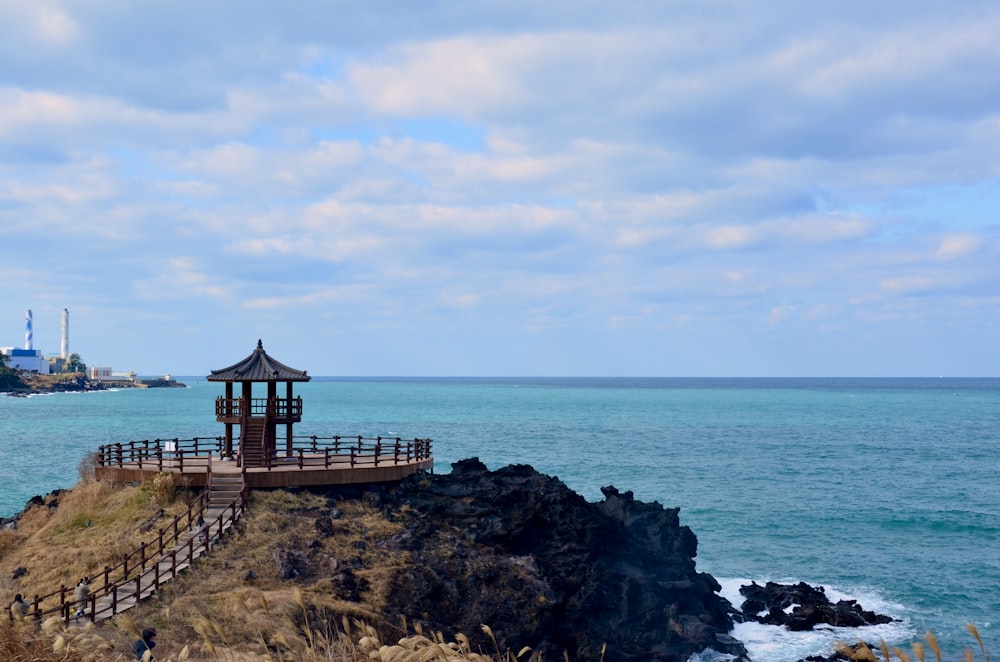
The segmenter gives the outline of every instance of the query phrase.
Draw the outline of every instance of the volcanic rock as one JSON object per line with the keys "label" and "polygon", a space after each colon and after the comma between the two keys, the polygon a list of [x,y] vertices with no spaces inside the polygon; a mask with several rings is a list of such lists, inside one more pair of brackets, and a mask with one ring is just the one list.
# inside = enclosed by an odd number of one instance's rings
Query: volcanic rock
{"label": "volcanic rock", "polygon": [[[397,571],[391,581],[385,618],[421,623],[425,631],[462,632],[487,651],[494,645],[480,633],[480,624],[490,625],[500,651],[528,646],[545,659],[563,659],[564,652],[579,662],[680,662],[709,647],[745,659],[744,645],[726,634],[732,628],[729,603],[718,595],[719,585],[710,575],[695,571],[696,537],[688,527],[679,525],[678,510],[635,500],[632,494],[606,486],[602,502],[589,503],[556,478],[540,474],[528,465],[514,465],[490,472],[477,458],[454,463],[451,475],[418,475],[394,485],[368,486],[353,494],[377,505],[408,532],[391,540],[409,553],[410,563]],[[350,488],[337,488],[338,499],[352,494]],[[338,589],[349,588],[343,578]]]}
{"label": "volcanic rock", "polygon": [[843,627],[856,627],[893,622],[891,617],[863,609],[855,600],[843,600],[833,603],[827,598],[824,587],[813,587],[803,582],[792,585],[784,585],[768,581],[763,587],[754,582],[739,588],[740,594],[747,598],[739,608],[746,619],[765,624],[782,625],[793,631],[812,630],[815,625],[822,624]]}

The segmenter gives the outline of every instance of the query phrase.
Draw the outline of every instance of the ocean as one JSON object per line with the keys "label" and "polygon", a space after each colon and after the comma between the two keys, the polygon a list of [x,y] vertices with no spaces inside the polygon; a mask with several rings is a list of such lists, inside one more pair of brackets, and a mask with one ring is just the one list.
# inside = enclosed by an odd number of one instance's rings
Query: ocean
{"label": "ocean", "polygon": [[[528,464],[560,479],[589,500],[600,500],[602,485],[632,491],[637,499],[680,508],[680,518],[698,535],[698,569],[715,575],[730,601],[739,602],[738,586],[751,581],[809,582],[824,586],[832,597],[855,597],[863,606],[898,618],[896,623],[858,630],[789,633],[772,626],[738,625],[735,632],[758,662],[791,662],[810,654],[828,653],[833,640],[880,639],[901,647],[933,630],[950,659],[958,659],[965,647],[979,648],[964,626],[975,624],[995,658],[1000,651],[1000,379],[318,378],[296,387],[305,407],[297,434],[432,437],[437,473],[448,472],[453,461],[477,455],[492,470],[508,464]],[[75,393],[0,399],[0,516],[12,516],[34,495],[75,484],[84,454],[104,443],[143,439],[221,435],[223,427],[214,421],[214,400],[223,389],[200,378],[181,378],[190,388]]]}

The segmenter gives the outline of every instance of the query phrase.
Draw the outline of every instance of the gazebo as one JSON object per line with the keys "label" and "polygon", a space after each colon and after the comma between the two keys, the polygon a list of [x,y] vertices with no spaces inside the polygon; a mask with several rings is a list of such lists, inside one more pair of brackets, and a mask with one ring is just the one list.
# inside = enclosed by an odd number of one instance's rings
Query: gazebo
{"label": "gazebo", "polygon": [[[257,348],[245,359],[229,367],[212,371],[206,381],[225,382],[225,395],[216,399],[216,419],[225,424],[223,457],[231,459],[233,455],[233,425],[239,425],[239,443],[238,458],[242,466],[247,468],[263,466],[277,455],[277,425],[285,426],[286,455],[293,454],[293,424],[301,422],[302,408],[301,397],[293,398],[293,383],[310,381],[306,371],[296,370],[276,360],[267,354],[260,339]],[[253,397],[253,383],[267,383],[266,397]],[[285,398],[278,398],[278,382],[285,382]],[[234,396],[233,385],[237,382],[242,384],[239,398]]]}

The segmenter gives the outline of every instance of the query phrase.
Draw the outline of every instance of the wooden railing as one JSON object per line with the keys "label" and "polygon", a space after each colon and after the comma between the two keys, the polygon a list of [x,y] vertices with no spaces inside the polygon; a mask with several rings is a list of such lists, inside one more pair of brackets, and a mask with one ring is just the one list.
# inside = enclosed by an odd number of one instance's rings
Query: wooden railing
{"label": "wooden railing", "polygon": [[[155,540],[144,542],[134,551],[124,556],[116,566],[105,566],[103,572],[92,579],[84,617],[92,621],[107,618],[119,613],[121,602],[134,597],[137,602],[177,575],[178,571],[195,560],[195,551],[210,551],[209,543],[220,538],[227,523],[235,522],[248,508],[248,491],[244,484],[243,490],[213,521],[205,522],[206,542],[199,541],[197,535],[192,535],[183,546],[177,544],[183,534],[192,531],[199,515],[203,515],[207,506],[208,488],[180,515],[165,527],[160,529]],[[43,595],[34,596],[27,616],[39,620],[56,615],[68,624],[73,618],[78,606],[74,598],[75,587],[61,586],[59,590]],[[94,585],[93,579],[101,579],[100,585]],[[165,569],[160,566],[164,563],[168,564]]]}
{"label": "wooden railing", "polygon": [[183,471],[185,462],[197,458],[202,460],[221,455],[224,449],[224,437],[194,437],[190,439],[161,439],[134,441],[101,445],[98,450],[97,462],[99,466],[117,466],[136,464],[138,468],[175,469]]}
{"label": "wooden railing", "polygon": [[[344,436],[301,436],[295,435],[291,450],[284,446],[278,449],[276,457],[266,453],[261,466],[268,469],[291,466],[306,467],[354,467],[360,464],[379,466],[406,464],[432,459],[432,440],[419,438]],[[223,439],[219,437],[197,437],[190,440],[158,439],[105,445],[100,447],[98,460],[101,466],[118,466],[130,464],[162,470],[176,469],[183,471],[185,462],[200,457],[199,465],[214,455],[218,456],[223,451]]]}
{"label": "wooden railing", "polygon": [[215,406],[217,418],[226,418],[233,419],[242,417],[245,412],[252,416],[266,415],[268,408],[268,402],[273,401],[274,405],[271,413],[275,418],[285,419],[291,417],[302,417],[302,397],[289,399],[285,398],[275,398],[271,400],[267,398],[251,398],[248,407],[244,407],[244,398],[232,398],[218,397]]}
{"label": "wooden railing", "polygon": [[286,466],[290,463],[300,468],[311,467],[320,467],[327,468],[341,466],[354,467],[360,464],[379,466],[406,464],[431,459],[432,440],[416,438],[411,440],[394,437],[382,437],[368,438],[361,436],[341,437],[343,436],[323,437],[314,436],[294,436],[291,452],[286,448],[281,449],[277,458],[267,458],[266,468],[270,469],[279,466]]}

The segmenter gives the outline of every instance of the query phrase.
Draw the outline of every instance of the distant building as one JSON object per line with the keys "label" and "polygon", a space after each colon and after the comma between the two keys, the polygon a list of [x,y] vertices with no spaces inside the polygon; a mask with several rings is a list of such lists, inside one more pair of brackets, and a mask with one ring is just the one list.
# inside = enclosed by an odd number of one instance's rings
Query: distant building
{"label": "distant building", "polygon": [[92,366],[88,370],[87,375],[90,380],[110,380],[112,377],[112,367]]}
{"label": "distant building", "polygon": [[0,352],[8,357],[8,367],[15,369],[42,374],[49,374],[49,361],[41,354],[40,350],[8,347],[6,348],[0,348]]}
{"label": "distant building", "polygon": [[111,367],[97,366],[92,366],[87,369],[87,378],[93,381],[110,382],[118,382],[122,383],[134,381],[135,376],[134,372],[123,373],[121,372],[114,372]]}

